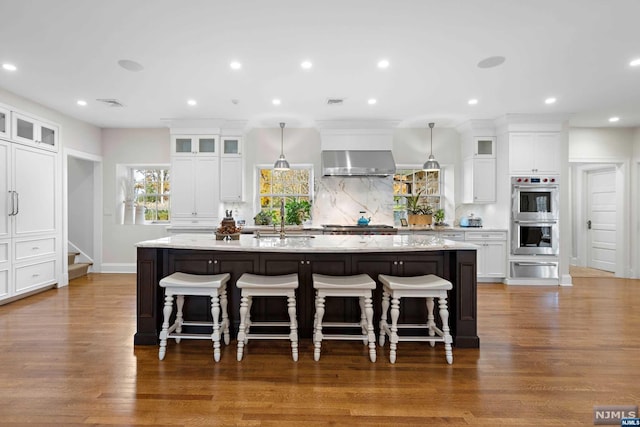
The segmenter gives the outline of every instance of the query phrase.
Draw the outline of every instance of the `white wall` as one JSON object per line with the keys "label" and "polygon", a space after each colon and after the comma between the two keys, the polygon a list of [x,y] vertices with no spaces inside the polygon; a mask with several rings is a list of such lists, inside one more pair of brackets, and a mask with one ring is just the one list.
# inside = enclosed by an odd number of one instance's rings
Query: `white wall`
{"label": "white wall", "polygon": [[94,202],[93,193],[94,189],[93,172],[94,166],[93,162],[73,157],[69,157],[67,164],[68,180],[67,184],[68,192],[68,204],[69,208],[68,215],[68,240],[91,258],[95,256],[93,252],[94,208]]}
{"label": "white wall", "polygon": [[140,241],[155,239],[166,236],[166,225],[120,225],[120,212],[122,205],[120,198],[120,185],[116,176],[116,165],[121,164],[139,165],[152,164],[170,164],[170,138],[168,128],[159,129],[102,129],[103,183],[103,271],[135,271],[136,249],[135,244]]}

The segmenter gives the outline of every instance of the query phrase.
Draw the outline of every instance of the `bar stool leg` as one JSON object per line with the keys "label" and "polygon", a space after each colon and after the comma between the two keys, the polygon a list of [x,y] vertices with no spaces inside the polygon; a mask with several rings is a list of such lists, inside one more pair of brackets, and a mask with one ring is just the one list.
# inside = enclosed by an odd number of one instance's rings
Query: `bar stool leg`
{"label": "bar stool leg", "polygon": [[379,330],[380,328],[379,337],[379,345],[383,347],[385,343],[386,331],[388,327],[387,319],[387,315],[389,307],[389,293],[385,290],[383,290],[382,303],[382,308],[381,319],[379,323]]}
{"label": "bar stool leg", "polygon": [[[426,302],[428,317],[427,327],[428,329],[428,333],[430,337],[435,337],[435,318],[433,313],[434,307],[434,302],[433,297],[427,297]],[[433,348],[435,346],[435,342],[431,340],[430,344]]]}
{"label": "bar stool leg", "polygon": [[391,309],[390,311],[392,324],[391,325],[390,346],[390,361],[392,364],[395,363],[396,359],[397,344],[399,340],[397,332],[398,329],[397,324],[399,316],[400,299],[393,297],[391,301]]}
{"label": "bar stool leg", "polygon": [[316,294],[315,315],[315,326],[313,339],[314,343],[314,360],[319,362],[321,351],[321,344],[323,339],[322,328],[322,322],[324,314],[325,308],[325,298],[318,293]]}
{"label": "bar stool leg", "polygon": [[[248,298],[247,303],[247,312],[245,322],[245,331],[247,335],[250,333],[251,321],[251,309],[253,300],[251,295],[250,295],[246,298]],[[248,342],[248,337],[246,337],[245,340],[245,344],[249,343]]]}
{"label": "bar stool leg", "polygon": [[228,302],[226,288],[223,288],[220,293],[220,300],[222,315],[221,329],[224,336],[224,341],[225,345],[228,345],[230,341],[230,333],[229,328],[230,324],[227,307]]}
{"label": "bar stool leg", "polygon": [[163,320],[162,329],[160,335],[159,360],[163,360],[166,354],[167,339],[169,326],[169,321],[173,308],[173,296],[169,293],[165,298],[165,303],[163,309]]}
{"label": "bar stool leg", "polygon": [[295,296],[288,296],[288,311],[290,319],[290,335],[292,351],[292,356],[294,361],[298,362],[298,338],[296,312],[296,303]]}
{"label": "bar stool leg", "polygon": [[439,310],[440,316],[442,320],[442,329],[444,338],[445,346],[445,351],[446,359],[448,364],[452,364],[453,360],[452,347],[452,338],[450,334],[450,330],[448,320],[449,316],[449,312],[447,306],[447,297],[439,297]]}
{"label": "bar stool leg", "polygon": [[217,292],[211,296],[211,309],[213,324],[212,337],[214,353],[214,359],[217,363],[220,359],[220,326],[219,322],[220,312],[220,300]]}
{"label": "bar stool leg", "polygon": [[[176,332],[181,334],[182,330],[182,326],[184,321],[183,317],[184,295],[178,295],[176,298],[176,305],[177,309],[175,322],[176,326]],[[180,343],[181,339],[179,336],[175,338],[176,343]]]}
{"label": "bar stool leg", "polygon": [[241,362],[243,355],[243,348],[247,339],[246,334],[246,322],[248,303],[248,297],[243,295],[241,298],[240,309],[240,322],[237,340],[237,360]]}
{"label": "bar stool leg", "polygon": [[[358,297],[360,309],[361,318],[360,323],[362,336],[366,336],[368,333],[367,318],[366,314],[365,299],[364,297]],[[367,346],[368,340],[367,338],[363,338],[363,344]]]}
{"label": "bar stool leg", "polygon": [[364,297],[365,314],[366,318],[367,333],[369,348],[369,353],[371,362],[376,362],[376,353],[375,334],[373,326],[373,305],[371,297]]}

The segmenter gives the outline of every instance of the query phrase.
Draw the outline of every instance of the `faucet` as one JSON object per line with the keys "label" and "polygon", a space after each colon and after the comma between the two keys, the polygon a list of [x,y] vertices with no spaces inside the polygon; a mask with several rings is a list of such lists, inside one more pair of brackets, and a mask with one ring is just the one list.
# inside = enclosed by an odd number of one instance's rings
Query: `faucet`
{"label": "faucet", "polygon": [[285,239],[286,235],[285,234],[285,207],[284,198],[281,199],[280,208],[280,220],[281,218],[280,225],[280,231],[279,236],[281,240]]}

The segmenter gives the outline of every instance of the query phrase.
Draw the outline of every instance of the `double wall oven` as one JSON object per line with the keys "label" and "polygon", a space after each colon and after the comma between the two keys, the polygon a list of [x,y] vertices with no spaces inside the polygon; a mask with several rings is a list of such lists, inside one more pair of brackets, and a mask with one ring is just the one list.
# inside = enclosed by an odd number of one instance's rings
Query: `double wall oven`
{"label": "double wall oven", "polygon": [[559,232],[559,186],[557,177],[535,177],[511,177],[512,198],[511,229],[511,251],[510,269],[511,277],[520,278],[558,278]]}

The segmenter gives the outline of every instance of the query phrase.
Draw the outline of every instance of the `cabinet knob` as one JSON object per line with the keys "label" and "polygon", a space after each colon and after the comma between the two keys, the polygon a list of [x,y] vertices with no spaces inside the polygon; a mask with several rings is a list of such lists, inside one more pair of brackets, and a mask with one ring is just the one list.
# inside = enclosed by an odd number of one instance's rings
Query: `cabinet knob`
{"label": "cabinet knob", "polygon": [[396,261],[394,261],[393,264],[396,265],[399,263]]}
{"label": "cabinet knob", "polygon": [[304,261],[302,260],[299,262],[302,264],[304,264]]}
{"label": "cabinet knob", "polygon": [[218,264],[218,260],[214,260],[214,264]]}
{"label": "cabinet knob", "polygon": [[306,264],[309,265],[310,265],[310,261],[306,261]]}
{"label": "cabinet knob", "polygon": [[399,264],[402,265],[403,265],[403,261],[399,261]]}
{"label": "cabinet knob", "polygon": [[40,248],[36,246],[31,249],[33,250],[39,250]]}
{"label": "cabinet knob", "polygon": [[208,263],[211,264],[212,264],[212,260],[209,260]]}

